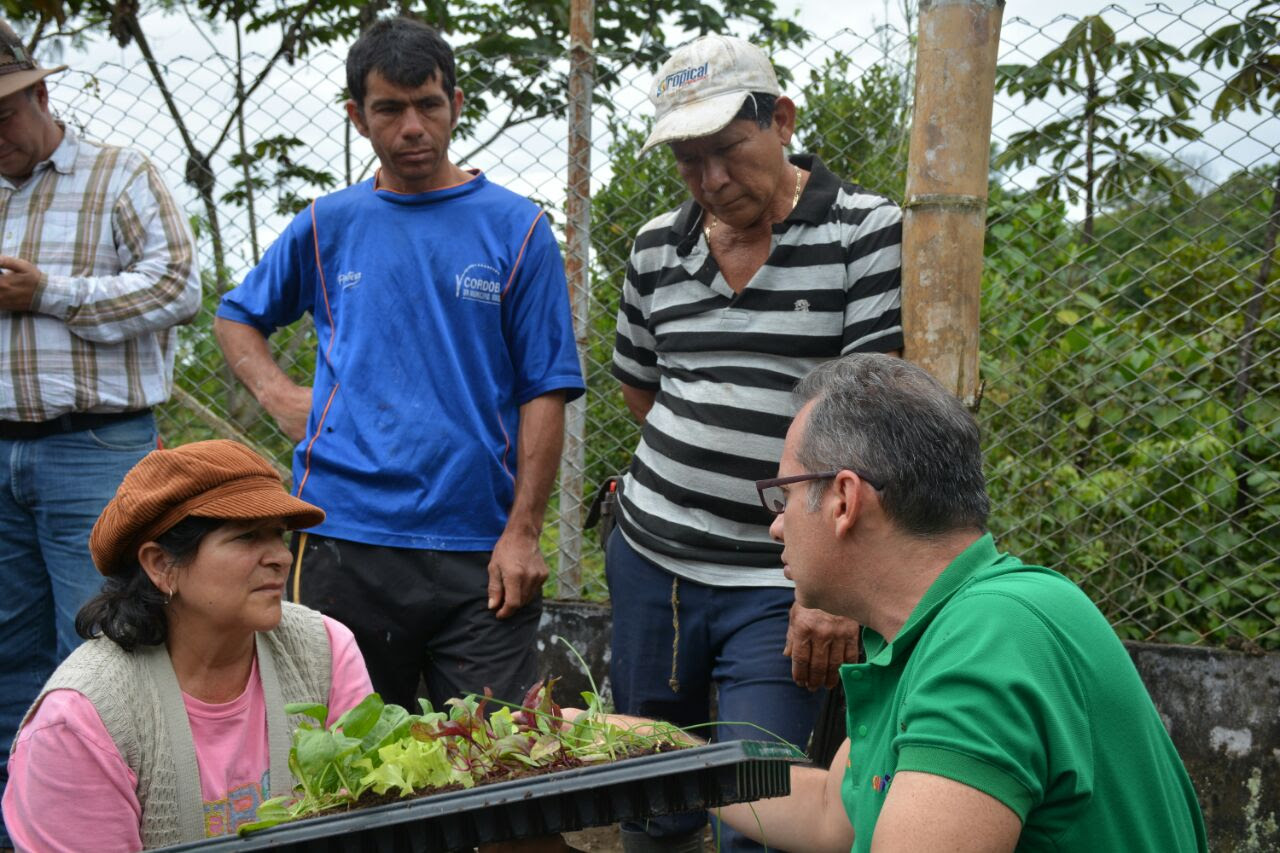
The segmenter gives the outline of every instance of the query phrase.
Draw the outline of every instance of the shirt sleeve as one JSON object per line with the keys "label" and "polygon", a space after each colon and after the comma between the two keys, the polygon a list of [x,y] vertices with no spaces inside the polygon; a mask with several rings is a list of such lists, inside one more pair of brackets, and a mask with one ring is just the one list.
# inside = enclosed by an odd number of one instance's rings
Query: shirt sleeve
{"label": "shirt sleeve", "polygon": [[253,327],[266,337],[298,320],[304,313],[313,312],[318,289],[323,285],[317,273],[316,248],[312,218],[317,201],[298,214],[276,241],[269,247],[258,264],[251,270],[241,284],[224,295],[215,316]]}
{"label": "shirt sleeve", "polygon": [[85,850],[89,838],[95,851],[141,851],[141,807],[136,795],[136,777],[126,764],[89,699],[72,690],[56,690],[49,693],[17,738],[8,765],[9,778],[3,801],[4,824],[17,850],[47,853],[75,853]]}
{"label": "shirt sleeve", "polygon": [[1005,593],[971,593],[963,603],[968,614],[961,617],[958,609],[941,614],[913,655],[927,654],[929,664],[907,687],[893,744],[898,756],[897,771],[911,770],[943,776],[981,790],[1005,804],[1023,820],[1061,782],[1085,793],[1092,788],[1091,736],[1085,691],[1059,638],[1030,606]]}
{"label": "shirt sleeve", "polygon": [[528,229],[502,300],[504,334],[515,371],[515,400],[519,406],[538,396],[557,390],[566,390],[566,401],[580,397],[585,390],[577,351],[564,268],[558,245],[545,216],[540,212]]}
{"label": "shirt sleeve", "polygon": [[326,725],[331,725],[344,713],[357,705],[370,694],[374,693],[366,666],[353,634],[345,625],[327,616],[321,616],[328,635],[331,652],[331,676],[328,706],[329,714]]}
{"label": "shirt sleeve", "polygon": [[42,275],[34,295],[32,310],[63,320],[74,335],[98,343],[118,343],[189,321],[201,305],[201,287],[194,240],[182,213],[153,165],[141,157],[110,212],[119,270],[116,274],[98,276]]}
{"label": "shirt sleeve", "polygon": [[902,349],[903,341],[901,322],[901,265],[902,213],[897,205],[884,201],[877,206],[869,210],[854,231],[850,244],[846,249],[846,295],[842,355],[854,352],[889,352]]}
{"label": "shirt sleeve", "polygon": [[612,373],[620,381],[633,387],[654,391],[658,390],[660,378],[656,354],[656,341],[649,327],[645,307],[636,284],[637,274],[633,261],[628,261],[617,316],[615,342],[612,361]]}

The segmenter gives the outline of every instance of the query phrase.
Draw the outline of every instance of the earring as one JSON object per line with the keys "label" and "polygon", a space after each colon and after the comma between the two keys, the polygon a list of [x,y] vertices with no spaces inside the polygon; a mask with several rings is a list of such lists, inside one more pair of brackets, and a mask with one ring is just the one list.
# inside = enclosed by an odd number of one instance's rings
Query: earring
{"label": "earring", "polygon": [[173,592],[172,588],[165,591],[165,599],[164,603],[166,606],[170,605],[173,597]]}

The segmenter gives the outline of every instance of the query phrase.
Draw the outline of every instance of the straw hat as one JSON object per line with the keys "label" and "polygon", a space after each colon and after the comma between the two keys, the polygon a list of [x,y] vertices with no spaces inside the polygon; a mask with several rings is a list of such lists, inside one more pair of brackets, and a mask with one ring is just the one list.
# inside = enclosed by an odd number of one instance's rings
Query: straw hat
{"label": "straw hat", "polygon": [[127,568],[142,544],[156,538],[190,515],[231,521],[283,517],[290,529],[314,526],[324,520],[324,511],[287,493],[276,470],[254,451],[234,441],[210,440],[149,452],[127,475],[95,524],[88,543],[95,564],[102,575],[111,575]]}
{"label": "straw hat", "polygon": [[50,75],[68,69],[66,65],[49,68],[41,68],[26,51],[18,35],[6,22],[0,20],[0,99],[29,87]]}

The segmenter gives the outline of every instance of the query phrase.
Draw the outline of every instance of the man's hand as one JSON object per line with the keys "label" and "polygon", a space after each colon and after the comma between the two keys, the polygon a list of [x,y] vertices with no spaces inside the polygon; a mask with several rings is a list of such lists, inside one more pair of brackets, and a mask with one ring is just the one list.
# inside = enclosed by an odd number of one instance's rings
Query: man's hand
{"label": "man's hand", "polygon": [[291,382],[278,383],[269,394],[263,394],[261,399],[264,407],[274,419],[282,432],[295,443],[299,442],[305,437],[307,422],[312,406],[312,388]]}
{"label": "man's hand", "polygon": [[40,271],[34,264],[19,258],[0,255],[0,310],[15,312],[30,312],[36,289],[41,277]]}
{"label": "man's hand", "polygon": [[792,605],[784,654],[793,659],[793,678],[798,685],[813,690],[822,687],[832,688],[838,684],[840,664],[855,662],[858,658],[860,625],[852,620],[830,614],[821,610],[802,607],[797,602]]}
{"label": "man's hand", "polygon": [[538,546],[538,536],[525,533],[517,533],[508,528],[502,535],[494,547],[489,565],[488,608],[496,611],[495,618],[506,619],[534,599],[548,575],[548,568]]}

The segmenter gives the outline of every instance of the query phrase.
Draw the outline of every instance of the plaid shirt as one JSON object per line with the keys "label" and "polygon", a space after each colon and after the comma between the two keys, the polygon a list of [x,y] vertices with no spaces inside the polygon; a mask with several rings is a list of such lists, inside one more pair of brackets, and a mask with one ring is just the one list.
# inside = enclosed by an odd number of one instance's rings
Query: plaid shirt
{"label": "plaid shirt", "polygon": [[19,186],[0,176],[0,253],[34,263],[42,271],[30,312],[0,311],[0,421],[45,421],[69,412],[113,412],[137,410],[163,402],[171,392],[175,337],[172,327],[189,321],[200,307],[201,296],[194,241],[184,217],[154,167],[137,152],[78,139],[68,127],[60,146]]}

